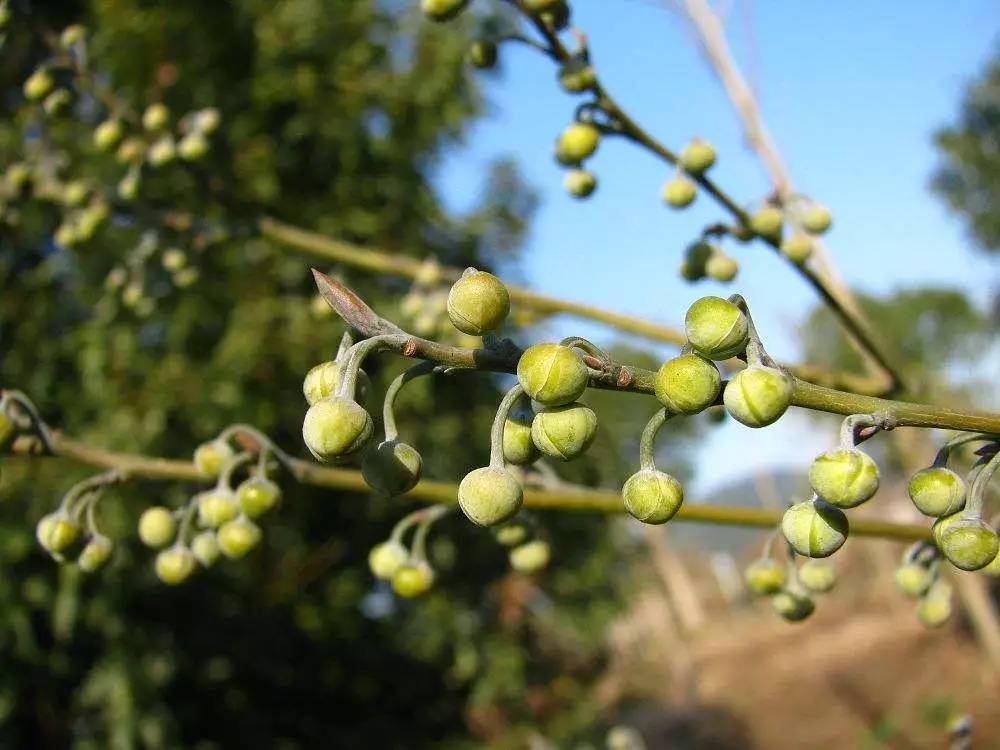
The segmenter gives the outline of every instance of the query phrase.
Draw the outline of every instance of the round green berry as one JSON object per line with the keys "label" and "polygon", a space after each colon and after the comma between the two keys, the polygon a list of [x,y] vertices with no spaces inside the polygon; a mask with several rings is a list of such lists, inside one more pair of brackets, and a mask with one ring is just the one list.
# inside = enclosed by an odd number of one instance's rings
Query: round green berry
{"label": "round green berry", "polygon": [[777,421],[785,412],[791,403],[794,386],[792,379],[784,372],[775,368],[758,365],[752,365],[737,373],[727,384],[723,394],[723,402],[729,414],[736,420],[749,427],[758,428],[767,426]]}
{"label": "round green berry", "polygon": [[259,517],[277,505],[281,498],[281,491],[279,485],[263,476],[252,476],[243,481],[237,488],[236,493],[240,508],[245,515],[252,519]]}
{"label": "round green berry", "polygon": [[804,213],[801,220],[802,227],[808,232],[815,234],[822,234],[826,232],[832,224],[832,213],[826,208],[817,204],[812,204]]}
{"label": "round green berry", "polygon": [[184,582],[194,572],[196,565],[196,560],[192,552],[186,547],[179,545],[175,545],[162,551],[157,555],[154,566],[157,577],[164,583],[168,585],[178,585]]}
{"label": "round green berry", "polygon": [[409,560],[409,552],[403,544],[393,540],[388,540],[373,547],[370,551],[368,557],[369,568],[375,577],[384,580],[392,580],[395,575]]}
{"label": "round green berry", "polygon": [[908,487],[909,497],[920,512],[930,517],[941,517],[953,514],[962,509],[965,504],[966,488],[964,480],[956,473],[944,467],[929,467],[917,472],[911,477]]}
{"label": "round green berry", "polygon": [[787,579],[786,566],[768,557],[759,559],[746,568],[744,575],[747,586],[753,593],[760,595],[770,595],[780,592],[784,587]]}
{"label": "round green berry", "polygon": [[996,532],[980,519],[974,518],[961,518],[944,529],[940,534],[940,547],[943,554],[954,566],[967,571],[979,570],[991,562],[1000,550],[1000,542]]}
{"label": "round green berry", "polygon": [[195,131],[184,136],[177,145],[177,152],[181,159],[191,162],[200,161],[208,152],[210,147],[210,143],[203,133]]}
{"label": "round green berry", "polygon": [[130,170],[117,185],[117,194],[123,200],[129,201],[133,200],[138,196],[141,183],[141,178],[138,170]]}
{"label": "round green berry", "polygon": [[197,510],[199,524],[204,527],[217,528],[236,517],[240,511],[240,505],[235,493],[227,488],[219,487],[199,494],[197,498]]}
{"label": "round green berry", "polygon": [[194,453],[193,461],[198,472],[206,477],[216,477],[235,454],[231,446],[225,441],[216,439],[202,444],[197,447]]}
{"label": "round green berry", "polygon": [[138,535],[144,545],[154,548],[161,548],[171,543],[175,538],[177,530],[177,525],[173,515],[169,509],[161,506],[155,506],[145,510],[141,515],[138,524]]}
{"label": "round green berry", "polygon": [[726,359],[741,353],[746,349],[749,332],[749,325],[746,315],[735,305],[721,298],[713,296],[706,296],[695,301],[688,309],[685,319],[686,338],[697,352],[709,359],[718,360]]}
{"label": "round green berry", "polygon": [[1000,578],[1000,553],[998,553],[988,564],[979,570],[979,572],[992,578]]}
{"label": "round green berry", "polygon": [[[334,361],[329,361],[317,365],[310,369],[303,382],[303,394],[310,406],[323,399],[334,396],[339,379],[340,365]],[[359,402],[363,402],[372,388],[370,379],[363,370],[358,370],[356,382],[356,397]]]}
{"label": "round green berry", "polygon": [[401,566],[392,576],[392,587],[397,595],[404,598],[414,598],[422,595],[428,591],[433,585],[435,577],[433,571],[426,562],[414,561]]}
{"label": "round green berry", "polygon": [[670,206],[674,208],[684,208],[693,203],[697,196],[697,188],[695,183],[686,177],[679,175],[672,178],[665,183],[661,191],[662,199]]}
{"label": "round green berry", "polygon": [[56,89],[46,96],[43,102],[43,108],[46,114],[50,116],[56,116],[65,113],[69,108],[72,102],[72,96],[69,91],[62,89]]}
{"label": "round green berry", "polygon": [[727,283],[733,280],[737,276],[739,269],[739,263],[733,258],[721,252],[715,252],[707,261],[705,265],[705,272],[708,277],[720,282]]}
{"label": "round green berry", "polygon": [[574,402],[585,391],[589,381],[589,372],[580,354],[574,349],[558,344],[544,343],[532,346],[523,352],[517,364],[517,377],[521,386],[530,398],[547,406],[555,406]]}
{"label": "round green berry", "polygon": [[142,116],[142,124],[144,129],[148,131],[158,131],[163,129],[169,124],[170,113],[169,109],[162,103],[154,103],[146,108]]}
{"label": "round green berry", "polygon": [[800,567],[798,574],[800,581],[809,592],[822,593],[830,591],[836,583],[836,572],[832,565],[823,560],[810,560]]}
{"label": "round green berry", "polygon": [[62,511],[57,511],[42,518],[36,526],[36,538],[42,547],[49,552],[57,555],[67,550],[78,541],[82,533],[81,526]]}
{"label": "round green berry", "polygon": [[133,137],[125,140],[121,143],[116,152],[116,158],[120,164],[130,164],[135,165],[142,161],[144,153],[144,142],[139,138]]}
{"label": "round green berry", "polygon": [[259,526],[244,516],[240,516],[223,524],[217,532],[217,543],[222,554],[231,559],[239,559],[243,557],[251,550],[259,544],[262,534]]}
{"label": "round green berry", "polygon": [[518,572],[529,574],[537,572],[545,568],[549,563],[551,551],[548,543],[541,540],[534,540],[515,547],[511,549],[508,556],[511,567]]}
{"label": "round green berry", "polygon": [[361,465],[361,472],[366,482],[375,490],[389,496],[401,495],[414,487],[420,479],[422,463],[421,455],[414,447],[395,439],[381,442],[367,451]]}
{"label": "round green berry", "polygon": [[176,145],[173,138],[169,135],[164,135],[156,140],[149,148],[147,154],[147,158],[150,165],[155,168],[161,167],[172,162],[176,158],[177,152]]}
{"label": "round green berry", "polygon": [[589,62],[580,58],[573,58],[561,67],[558,74],[558,78],[561,88],[570,93],[580,93],[590,90],[596,84],[596,72]]}
{"label": "round green berry", "polygon": [[600,141],[600,131],[594,124],[577,122],[566,128],[558,138],[555,151],[557,160],[564,165],[572,166],[578,164],[595,153]]}
{"label": "round green berry", "polygon": [[216,131],[221,122],[221,116],[219,110],[213,107],[207,107],[196,112],[193,122],[193,128],[198,131],[206,135],[209,135]]}
{"label": "round green berry", "polygon": [[65,28],[60,35],[60,42],[63,47],[68,49],[74,47],[85,39],[86,35],[86,28],[79,24],[74,24]]}
{"label": "round green berry", "polygon": [[780,237],[783,227],[784,217],[782,211],[778,208],[771,206],[767,206],[760,209],[751,216],[750,223],[750,227],[756,235],[766,238],[774,240]]}
{"label": "round green berry", "polygon": [[48,70],[41,68],[32,73],[26,80],[23,87],[23,91],[26,98],[31,101],[39,101],[49,94],[53,88],[55,84],[54,80]]}
{"label": "round green berry", "polygon": [[690,244],[686,249],[684,261],[697,276],[699,278],[704,277],[708,260],[719,252],[717,248],[707,242],[701,241]]}
{"label": "round green berry", "polygon": [[461,481],[458,491],[459,504],[466,516],[475,523],[481,526],[491,526],[504,522],[516,514],[522,505],[523,497],[522,487],[510,472],[501,468],[488,466],[470,472]]}
{"label": "round green berry", "polygon": [[801,233],[795,233],[783,240],[780,246],[782,254],[792,262],[798,265],[804,264],[812,254],[814,247],[814,242],[808,235]]}
{"label": "round green berry", "polygon": [[702,174],[714,165],[716,158],[716,151],[710,143],[699,139],[695,139],[684,147],[680,155],[680,165],[690,174]]}
{"label": "round green berry", "polygon": [[302,432],[304,441],[312,454],[321,462],[325,462],[356,453],[369,441],[374,429],[372,419],[365,409],[351,399],[340,397],[331,397],[319,401],[311,406],[305,416]]}
{"label": "round green berry", "polygon": [[950,619],[952,612],[951,596],[952,592],[951,585],[943,581],[937,581],[926,593],[921,599],[917,606],[917,617],[922,624],[929,628],[936,628],[942,626]]}
{"label": "round green berry", "polygon": [[77,560],[78,567],[85,572],[95,572],[105,565],[110,558],[114,548],[112,541],[108,537],[101,535],[96,535],[85,545]]}
{"label": "round green berry", "polygon": [[798,554],[813,558],[822,558],[830,556],[840,548],[846,540],[849,532],[849,526],[847,518],[843,511],[820,500],[799,502],[786,510],[782,518],[781,526],[784,537]]}
{"label": "round green berry", "polygon": [[216,532],[210,530],[206,530],[196,535],[191,542],[191,550],[198,563],[203,567],[208,568],[213,566],[220,556],[220,550]]}
{"label": "round green berry", "polygon": [[899,567],[894,574],[895,583],[902,593],[913,598],[923,595],[934,582],[934,575],[928,567],[916,562],[910,562]]}
{"label": "round green berry", "polygon": [[683,502],[684,495],[682,485],[672,476],[664,472],[653,469],[643,469],[629,477],[624,484],[622,491],[623,502],[628,513],[639,521],[649,524],[662,524],[668,521],[677,513]]}
{"label": "round green berry", "polygon": [[713,362],[697,354],[684,354],[667,361],[659,368],[654,381],[655,396],[668,411],[674,414],[696,414],[713,404],[718,397],[721,389],[721,377],[718,369]]}
{"label": "round green berry", "polygon": [[790,622],[797,622],[806,619],[814,612],[815,604],[810,596],[789,590],[784,590],[772,596],[772,605],[775,611],[784,619]]}
{"label": "round green berry", "polygon": [[421,0],[421,10],[428,18],[436,22],[443,22],[451,20],[464,10],[468,3],[468,0]]}
{"label": "round green berry", "polygon": [[533,442],[541,452],[551,457],[566,461],[577,458],[585,452],[595,438],[598,422],[596,414],[588,407],[578,402],[565,405],[546,407],[537,413],[532,423],[531,432]]}
{"label": "round green berry", "polygon": [[475,41],[471,44],[467,54],[467,58],[470,64],[479,69],[491,69],[496,65],[498,54],[498,49],[496,43],[490,40],[481,39]]}
{"label": "round green berry", "polygon": [[539,458],[540,452],[532,440],[531,427],[535,415],[527,398],[522,398],[516,403],[509,413],[504,425],[503,440],[503,450],[504,458],[507,463],[519,466],[524,466],[532,464]]}
{"label": "round green berry", "polygon": [[573,196],[579,198],[585,198],[590,196],[595,190],[597,186],[597,177],[592,173],[583,169],[572,169],[567,172],[564,178],[564,186],[568,193]]}
{"label": "round green berry", "polygon": [[522,521],[514,520],[506,523],[494,529],[494,536],[499,544],[508,547],[518,546],[528,538],[530,531],[529,527]]}
{"label": "round green berry", "polygon": [[815,458],[809,469],[809,482],[814,492],[822,499],[841,508],[853,508],[865,502],[875,494],[879,487],[879,469],[873,459],[865,453],[855,448],[828,451]]}
{"label": "round green berry", "polygon": [[509,313],[510,307],[509,294],[504,284],[494,275],[481,271],[466,272],[451,288],[447,298],[447,312],[452,323],[458,330],[471,335],[480,336],[499,327]]}

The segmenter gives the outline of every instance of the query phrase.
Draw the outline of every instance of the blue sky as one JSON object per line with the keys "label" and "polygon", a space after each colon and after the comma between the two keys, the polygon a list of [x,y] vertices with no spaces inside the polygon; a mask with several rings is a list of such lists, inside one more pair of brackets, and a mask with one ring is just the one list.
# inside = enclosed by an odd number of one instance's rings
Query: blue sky
{"label": "blue sky", "polygon": [[[926,187],[937,162],[931,133],[954,118],[962,89],[1000,45],[1000,4],[995,0],[961,0],[950,2],[733,2],[727,3],[727,36],[758,95],[762,112],[798,187],[832,208],[836,221],[827,242],[835,263],[851,286],[877,293],[928,282],[962,286],[984,301],[997,266],[971,250],[960,223]],[[678,326],[689,303],[700,295],[740,292],[748,299],[765,343],[774,356],[787,361],[800,359],[793,329],[816,299],[804,282],[760,244],[726,246],[741,263],[740,275],[731,285],[683,282],[676,272],[683,250],[705,224],[725,216],[705,195],[688,211],[674,212],[659,203],[659,187],[670,174],[668,167],[622,140],[607,139],[589,165],[601,183],[591,201],[577,202],[562,192],[562,172],[551,157],[552,140],[570,120],[578,100],[558,90],[551,63],[524,47],[509,45],[501,50],[502,72],[485,80],[490,113],[445,163],[439,182],[444,198],[459,210],[474,202],[487,164],[500,155],[515,154],[526,179],[538,190],[542,201],[518,273],[538,291],[585,301]],[[738,200],[751,205],[769,190],[765,172],[743,142],[737,117],[671,0],[575,0],[574,22],[589,35],[592,57],[608,89],[633,116],[663,142],[677,149],[695,135],[712,141],[721,155],[712,175]],[[722,471],[700,471],[693,490],[705,492],[757,467],[803,466],[834,437],[833,422],[826,433],[800,415],[753,434],[735,423],[717,431],[703,448],[702,460],[738,449],[745,458]],[[579,333],[604,342],[611,337],[599,327],[562,319],[549,326],[553,335]]]}

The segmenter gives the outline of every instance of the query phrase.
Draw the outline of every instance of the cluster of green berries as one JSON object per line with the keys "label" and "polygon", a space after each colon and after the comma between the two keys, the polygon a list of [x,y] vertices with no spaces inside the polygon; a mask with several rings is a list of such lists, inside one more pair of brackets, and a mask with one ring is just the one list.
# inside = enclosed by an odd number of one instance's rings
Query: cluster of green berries
{"label": "cluster of green berries", "polygon": [[684,279],[692,282],[707,278],[726,283],[730,282],[738,275],[739,265],[736,260],[724,252],[720,246],[703,240],[689,245],[685,253],[685,257],[680,266],[680,274]]}
{"label": "cluster of green berries", "polygon": [[690,206],[695,200],[697,196],[697,185],[694,179],[702,176],[715,164],[717,156],[714,147],[707,141],[700,139],[695,139],[688,143],[682,150],[677,163],[677,173],[663,185],[661,195],[665,203],[672,208],[681,209]]}
{"label": "cluster of green berries", "polygon": [[894,577],[897,588],[906,596],[917,600],[916,613],[918,620],[928,628],[936,628],[945,624],[950,618],[952,611],[952,586],[940,578],[940,557],[936,550],[928,545],[918,543],[904,554],[900,566],[896,569]]}
{"label": "cluster of green berries", "polygon": [[831,590],[836,582],[836,571],[827,561],[811,559],[795,570],[791,563],[784,566],[769,556],[764,556],[747,567],[744,577],[747,587],[753,594],[770,597],[774,611],[789,622],[796,622],[808,618],[815,610],[814,594],[825,593]]}
{"label": "cluster of green berries", "polygon": [[549,543],[544,539],[538,536],[536,526],[528,521],[518,518],[507,522],[494,529],[494,536],[498,543],[508,549],[508,560],[512,569],[521,573],[530,574],[536,573],[546,568],[551,558],[551,549]]}
{"label": "cluster of green berries", "polygon": [[[399,597],[409,599],[418,597],[426,593],[432,588],[437,576],[426,555],[426,536],[431,526],[444,512],[441,508],[416,510],[400,521],[393,530],[388,540],[378,544],[370,550],[368,557],[369,568],[376,578],[390,583],[393,590]],[[408,530],[416,525],[411,544],[408,548],[403,539]]]}

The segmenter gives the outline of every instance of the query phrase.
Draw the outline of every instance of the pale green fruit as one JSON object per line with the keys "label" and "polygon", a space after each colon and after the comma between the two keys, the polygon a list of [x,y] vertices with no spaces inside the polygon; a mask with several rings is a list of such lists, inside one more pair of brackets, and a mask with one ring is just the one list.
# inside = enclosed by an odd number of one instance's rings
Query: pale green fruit
{"label": "pale green fruit", "polygon": [[572,169],[567,172],[564,178],[564,186],[568,193],[577,198],[585,198],[590,196],[595,190],[597,186],[597,179],[595,175],[587,170],[579,169]]}
{"label": "pale green fruit", "polygon": [[169,509],[161,506],[154,506],[144,511],[140,517],[138,525],[138,535],[144,545],[154,548],[160,548],[169,544],[174,540],[177,530],[177,525],[173,515]]}
{"label": "pale green fruit", "polygon": [[240,505],[234,492],[224,487],[219,487],[199,494],[197,498],[197,511],[199,524],[205,527],[217,528],[236,517],[240,511]]}
{"label": "pale green fruit", "polygon": [[430,19],[437,22],[443,22],[451,20],[464,10],[468,4],[468,0],[421,0],[421,11]]}
{"label": "pale green fruit", "polygon": [[779,592],[784,588],[787,578],[786,567],[771,558],[763,558],[756,561],[746,568],[744,575],[747,586],[753,593],[760,595],[771,595]]}
{"label": "pale green fruit", "polygon": [[155,141],[149,148],[147,155],[148,162],[151,166],[156,168],[164,166],[173,161],[177,155],[176,145],[172,136],[168,135],[164,135]]}
{"label": "pale green fruit", "polygon": [[990,564],[1000,550],[1000,541],[995,531],[981,520],[973,518],[961,518],[944,529],[940,534],[940,549],[947,559],[958,568],[968,571],[978,570]]}
{"label": "pale green fruit", "polygon": [[194,453],[193,461],[198,472],[206,477],[216,477],[235,454],[231,446],[225,441],[216,439],[202,444],[197,447]]}
{"label": "pale green fruit", "polygon": [[523,542],[528,538],[530,531],[528,526],[522,521],[514,520],[494,529],[494,535],[498,543],[504,546],[509,547],[517,546]]}
{"label": "pale green fruit", "polygon": [[830,504],[843,508],[853,508],[865,502],[875,494],[879,486],[879,468],[871,457],[856,448],[827,451],[817,457],[810,466],[809,475],[810,484],[815,493]]}
{"label": "pale green fruit", "polygon": [[84,547],[77,560],[78,567],[85,572],[95,572],[105,565],[110,558],[114,548],[112,541],[108,538],[102,535],[97,535],[92,538]]}
{"label": "pale green fruit", "polygon": [[[303,393],[307,402],[310,406],[323,399],[334,396],[338,385],[340,368],[339,364],[334,361],[329,361],[317,365],[310,369],[303,382]],[[363,370],[358,370],[356,382],[356,397],[359,402],[363,402],[372,388],[370,379]]]}
{"label": "pale green fruit", "polygon": [[555,151],[557,160],[564,165],[572,166],[578,164],[595,153],[600,141],[600,132],[594,124],[577,122],[567,127],[558,138]]}
{"label": "pale green fruit", "polygon": [[404,598],[413,598],[423,595],[433,586],[435,576],[433,571],[427,563],[419,561],[415,561],[406,564],[399,568],[392,576],[392,587],[396,594]]}
{"label": "pale green fruit", "polygon": [[60,43],[67,49],[75,46],[84,40],[86,35],[86,28],[78,23],[65,28],[60,35]]}
{"label": "pale green fruit", "polygon": [[589,62],[580,58],[573,58],[561,67],[558,74],[558,78],[561,88],[570,93],[581,93],[592,89],[596,82],[596,72]]}
{"label": "pale green fruit", "polygon": [[198,563],[203,567],[208,568],[213,566],[220,556],[220,551],[218,542],[216,532],[210,530],[206,530],[196,535],[191,542],[191,550]]}
{"label": "pale green fruit", "polygon": [[760,209],[751,216],[750,222],[750,226],[754,233],[762,237],[774,240],[780,237],[783,227],[784,218],[783,213],[780,209],[772,206],[767,206]]}
{"label": "pale green fruit", "polygon": [[45,69],[41,68],[32,73],[26,80],[23,87],[23,91],[26,98],[31,101],[39,101],[49,94],[52,90],[55,84],[54,80],[49,72]]}
{"label": "pale green fruit", "polygon": [[916,562],[911,562],[901,566],[895,571],[894,579],[897,586],[906,596],[915,597],[922,596],[934,582],[934,576],[929,568]]}
{"label": "pale green fruit", "polygon": [[473,41],[467,54],[467,58],[474,67],[481,69],[491,69],[496,65],[498,54],[497,46],[495,42],[488,40],[481,39]]}
{"label": "pale green fruit", "polygon": [[944,467],[929,467],[917,472],[911,477],[908,487],[908,492],[911,500],[920,512],[930,517],[941,517],[951,515],[962,509],[965,505],[966,489],[965,483],[959,475]]}
{"label": "pale green fruit", "polygon": [[709,143],[700,139],[696,139],[685,146],[680,155],[680,165],[688,172],[692,174],[701,174],[713,166],[716,160],[716,152],[713,146]]}
{"label": "pale green fruit", "polygon": [[145,149],[142,139],[134,137],[123,141],[118,148],[116,154],[116,158],[120,164],[137,164],[142,161]]}
{"label": "pale green fruit", "polygon": [[391,580],[395,575],[407,562],[409,558],[409,554],[405,546],[396,541],[388,540],[373,547],[370,551],[368,557],[369,568],[375,577],[384,580]]}
{"label": "pale green fruit", "polygon": [[781,526],[784,537],[798,554],[813,558],[822,558],[830,556],[842,546],[849,533],[849,524],[846,516],[841,510],[822,501],[818,500],[801,502],[786,510],[782,518]]}
{"label": "pale green fruit", "polygon": [[421,454],[411,446],[396,439],[382,442],[367,451],[362,462],[361,471],[366,482],[374,489],[389,496],[400,495],[412,489],[420,479],[422,464]]}
{"label": "pale green fruit", "polygon": [[682,486],[672,475],[653,469],[643,469],[627,478],[622,490],[623,502],[628,513],[639,521],[649,524],[661,524],[667,522],[677,513],[683,502],[684,495]]}
{"label": "pale green fruit", "polygon": [[790,622],[797,622],[806,619],[814,612],[815,602],[807,595],[789,590],[785,590],[774,595],[771,600],[773,608],[781,617]]}
{"label": "pale green fruit", "polygon": [[547,406],[555,406],[573,402],[585,391],[589,381],[589,372],[580,354],[572,348],[558,344],[545,343],[532,346],[525,350],[518,361],[517,370],[518,381],[525,392],[531,399]]}
{"label": "pale green fruit", "polygon": [[821,205],[813,204],[804,213],[801,220],[802,227],[807,231],[813,234],[821,234],[826,232],[832,224],[832,215],[830,211]]}
{"label": "pale green fruit", "polygon": [[737,373],[726,385],[723,395],[723,402],[729,414],[738,421],[749,427],[758,428],[767,426],[777,421],[785,412],[791,403],[794,386],[792,379],[782,371],[775,368],[758,365],[753,365]]}
{"label": "pale green fruit", "polygon": [[200,110],[196,112],[193,120],[193,129],[207,136],[216,131],[221,122],[221,116],[219,110],[213,107],[209,107]]}
{"label": "pale green fruit", "polygon": [[57,555],[65,551],[75,544],[82,534],[82,530],[79,524],[61,511],[57,511],[42,518],[36,526],[36,538],[42,547],[49,552]]}
{"label": "pale green fruit", "polygon": [[702,241],[691,244],[686,248],[684,262],[687,266],[692,277],[690,280],[696,280],[705,276],[708,261],[719,252],[717,248],[707,242]]}
{"label": "pale green fruit", "polygon": [[138,196],[141,183],[141,178],[138,170],[130,170],[117,185],[117,193],[120,198],[127,201],[133,200]]}
{"label": "pale green fruit", "polygon": [[262,534],[260,529],[253,521],[241,516],[223,524],[217,533],[217,543],[222,554],[231,559],[239,559],[245,556],[251,550],[259,544]]}
{"label": "pale green fruit", "polygon": [[950,619],[952,612],[952,606],[951,602],[952,590],[951,585],[944,581],[936,581],[921,599],[917,606],[917,616],[921,623],[930,628],[936,628],[942,626]]}
{"label": "pale green fruit", "polygon": [[654,383],[655,397],[672,414],[696,414],[713,404],[718,398],[721,388],[721,377],[718,369],[713,362],[697,354],[684,354],[663,363],[657,372]]}
{"label": "pale green fruit", "polygon": [[208,139],[200,131],[194,131],[184,136],[177,145],[177,152],[181,159],[188,161],[198,161],[208,153],[210,146]]}
{"label": "pale green fruit", "polygon": [[499,327],[507,316],[510,309],[510,301],[508,292],[504,284],[494,275],[483,271],[476,271],[463,275],[450,289],[447,299],[447,313],[453,325],[462,332],[473,335],[480,336]]}
{"label": "pale green fruit", "polygon": [[82,205],[87,198],[90,192],[90,187],[85,181],[79,180],[75,180],[67,183],[63,188],[61,198],[64,205],[71,207],[76,207]]}
{"label": "pale green fruit", "polygon": [[161,263],[165,269],[172,272],[177,271],[184,267],[187,262],[187,256],[185,252],[178,248],[169,248],[164,251],[161,259]]}
{"label": "pale green fruit", "polygon": [[544,408],[535,415],[531,428],[532,440],[541,452],[551,457],[566,461],[577,458],[585,452],[595,438],[598,422],[596,415],[590,408],[578,403]]}
{"label": "pale green fruit", "polygon": [[320,461],[324,462],[356,453],[367,443],[373,432],[374,426],[370,415],[355,401],[340,397],[331,397],[317,402],[308,409],[303,424],[303,438],[311,453]]}
{"label": "pale green fruit", "polygon": [[725,283],[732,281],[738,273],[739,269],[739,263],[733,258],[720,252],[715,252],[708,260],[705,265],[705,271],[708,276],[717,281]]}
{"label": "pale green fruit", "polygon": [[979,572],[992,578],[1000,578],[1000,553],[998,553],[988,564],[979,570]]}
{"label": "pale green fruit", "polygon": [[662,199],[670,206],[674,208],[683,208],[692,204],[697,196],[697,188],[695,183],[686,177],[679,175],[672,178],[665,183],[661,191]]}
{"label": "pale green fruit", "polygon": [[836,582],[836,572],[832,565],[822,560],[808,560],[798,571],[799,580],[808,591],[816,593],[828,592],[833,588]]}
{"label": "pale green fruit", "polygon": [[158,553],[154,566],[157,577],[164,583],[168,585],[179,585],[189,578],[196,568],[196,560],[192,552],[184,546],[176,545]]}
{"label": "pale green fruit", "polygon": [[535,540],[515,547],[509,551],[509,561],[512,568],[519,572],[528,574],[537,572],[543,569],[548,565],[551,553],[549,544],[541,540]]}
{"label": "pale green fruit", "polygon": [[60,115],[66,112],[69,108],[72,102],[72,96],[69,91],[62,89],[56,89],[46,96],[43,102],[43,108],[47,115],[52,116]]}
{"label": "pale green fruit", "polygon": [[795,233],[783,240],[780,247],[782,253],[792,262],[798,265],[804,264],[812,254],[814,247],[814,242],[808,235],[801,233]]}
{"label": "pale green fruit", "polygon": [[726,359],[741,353],[745,350],[748,342],[749,328],[747,317],[737,306],[719,297],[707,296],[696,300],[688,309],[685,319],[686,338],[697,352],[709,359],[718,360]]}
{"label": "pale green fruit", "polygon": [[170,116],[170,112],[168,108],[161,103],[155,103],[148,106],[144,112],[142,118],[142,126],[148,131],[158,131],[163,129],[167,126]]}
{"label": "pale green fruit", "polygon": [[532,464],[540,457],[540,452],[532,440],[531,427],[535,414],[526,398],[521,398],[514,406],[509,413],[504,425],[503,442],[503,448],[504,458],[507,463],[519,466],[524,466]]}
{"label": "pale green fruit", "polygon": [[277,505],[281,498],[281,491],[279,485],[263,476],[252,476],[243,481],[237,488],[236,493],[240,509],[248,517],[252,519],[259,517]]}
{"label": "pale green fruit", "polygon": [[523,499],[523,491],[521,486],[511,473],[504,469],[487,466],[470,472],[461,481],[458,491],[459,504],[466,516],[475,523],[481,526],[492,526],[503,522],[514,516],[520,509]]}

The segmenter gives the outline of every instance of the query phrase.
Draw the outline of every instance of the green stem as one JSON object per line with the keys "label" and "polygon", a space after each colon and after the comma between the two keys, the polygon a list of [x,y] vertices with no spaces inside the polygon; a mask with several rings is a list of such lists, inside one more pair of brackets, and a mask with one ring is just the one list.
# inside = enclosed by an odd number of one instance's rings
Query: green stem
{"label": "green stem", "polygon": [[973,481],[969,496],[969,501],[963,516],[981,518],[987,487],[992,478],[1000,469],[1000,452],[998,452],[983,465]]}
{"label": "green stem", "polygon": [[511,410],[518,399],[524,392],[520,384],[516,384],[505,394],[497,410],[491,430],[490,467],[504,470],[506,466],[503,449],[503,438],[505,422]]}
{"label": "green stem", "polygon": [[363,340],[351,346],[344,356],[344,363],[339,373],[336,397],[354,399],[358,372],[365,358],[372,353],[389,347],[390,343],[399,338],[396,334],[382,334]]}
{"label": "green stem", "polygon": [[432,373],[436,366],[435,362],[425,361],[407,369],[393,380],[386,392],[383,409],[383,420],[386,440],[391,441],[398,438],[398,431],[394,413],[395,400],[399,392],[405,384],[418,377]]}
{"label": "green stem", "polygon": [[654,447],[656,438],[661,428],[671,416],[666,409],[659,409],[648,421],[642,433],[640,441],[640,466],[642,470],[656,470],[654,454]]}

